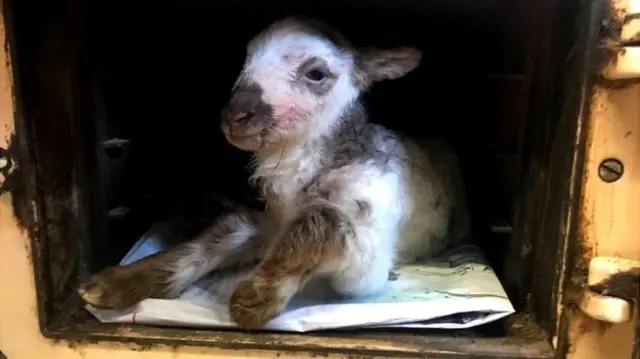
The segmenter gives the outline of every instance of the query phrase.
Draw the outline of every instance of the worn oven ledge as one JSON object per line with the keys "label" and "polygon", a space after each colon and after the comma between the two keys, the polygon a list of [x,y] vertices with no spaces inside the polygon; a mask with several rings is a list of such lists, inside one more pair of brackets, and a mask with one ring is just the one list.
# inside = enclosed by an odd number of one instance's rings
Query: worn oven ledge
{"label": "worn oven ledge", "polygon": [[496,358],[523,359],[546,359],[554,357],[554,352],[545,333],[534,324],[527,315],[518,314],[502,321],[485,326],[480,329],[448,331],[398,329],[394,330],[384,329],[349,331],[329,331],[303,334],[270,332],[266,333],[248,332],[229,330],[207,330],[192,328],[183,328],[136,325],[108,324],[99,323],[84,310],[78,298],[71,307],[53,321],[49,327],[43,328],[43,332],[48,338],[84,342],[107,341],[128,342],[144,346],[167,345],[179,346],[186,345],[214,347],[224,349],[255,349],[285,351],[301,351],[324,355],[334,353],[371,356],[394,357],[463,358],[483,359]]}

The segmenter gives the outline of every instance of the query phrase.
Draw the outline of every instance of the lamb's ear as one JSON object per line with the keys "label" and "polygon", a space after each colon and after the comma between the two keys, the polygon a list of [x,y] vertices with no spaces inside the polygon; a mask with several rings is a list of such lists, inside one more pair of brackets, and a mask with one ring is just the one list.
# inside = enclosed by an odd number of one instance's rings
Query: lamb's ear
{"label": "lamb's ear", "polygon": [[399,47],[392,49],[364,48],[358,51],[361,69],[368,83],[385,80],[392,80],[404,76],[419,66],[422,58],[422,51],[416,48],[406,47]]}

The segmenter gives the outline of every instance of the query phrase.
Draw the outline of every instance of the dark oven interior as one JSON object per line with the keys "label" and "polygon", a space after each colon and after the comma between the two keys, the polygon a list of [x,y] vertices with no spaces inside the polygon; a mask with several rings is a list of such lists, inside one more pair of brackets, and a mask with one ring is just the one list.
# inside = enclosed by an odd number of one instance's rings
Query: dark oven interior
{"label": "dark oven interior", "polygon": [[[110,229],[128,227],[132,231],[109,231],[109,243],[119,248],[101,256],[94,269],[117,262],[140,234],[129,226],[147,229],[154,212],[186,198],[215,190],[243,203],[253,198],[247,179],[248,155],[228,145],[219,128],[219,115],[243,64],[247,41],[272,22],[291,14],[303,14],[323,19],[342,31],[357,46],[417,46],[426,52],[421,66],[407,77],[377,84],[366,97],[374,121],[381,118],[385,125],[418,136],[443,137],[456,147],[461,156],[478,232],[499,271],[509,243],[523,126],[528,104],[527,83],[531,65],[529,55],[533,12],[522,3],[473,5],[473,7],[434,9],[410,3],[402,7],[397,4],[364,5],[355,2],[336,15],[336,4],[290,4],[275,6],[270,2],[257,2],[249,6],[241,2],[216,4],[172,2],[126,12],[115,6],[96,6],[92,11],[89,47],[103,123],[97,134],[99,142],[106,146],[102,182],[105,186],[106,210],[127,207],[130,218],[113,215],[108,224]],[[223,22],[222,19],[242,19],[242,25]],[[361,14],[355,22],[353,14]]]}
{"label": "dark oven interior", "polygon": [[[19,109],[13,149],[21,164],[20,181],[13,189],[16,213],[33,238],[41,321],[46,336],[69,339],[125,339],[118,326],[99,324],[84,312],[74,290],[80,280],[108,265],[115,265],[156,218],[176,204],[215,191],[248,203],[252,197],[245,170],[248,156],[226,144],[217,120],[244,59],[247,40],[272,21],[291,14],[306,14],[326,21],[345,33],[356,45],[418,46],[426,52],[420,68],[405,78],[377,85],[367,96],[373,118],[392,118],[383,124],[416,135],[438,136],[446,139],[460,152],[476,235],[519,312],[511,318],[473,331],[451,332],[402,331],[330,334],[336,344],[326,351],[347,350],[347,343],[358,342],[362,352],[427,352],[435,349],[480,356],[495,353],[515,357],[549,357],[552,353],[548,341],[555,331],[555,297],[563,279],[557,270],[573,234],[573,223],[562,223],[574,206],[578,183],[569,180],[581,155],[580,114],[583,98],[572,96],[588,86],[588,64],[595,41],[596,5],[577,2],[484,0],[480,1],[326,1],[322,2],[245,0],[232,2],[162,1],[139,3],[25,0],[5,2]],[[203,344],[222,346],[309,349],[305,336],[133,327],[129,333],[139,341]],[[384,342],[392,342],[398,349],[388,349]]]}

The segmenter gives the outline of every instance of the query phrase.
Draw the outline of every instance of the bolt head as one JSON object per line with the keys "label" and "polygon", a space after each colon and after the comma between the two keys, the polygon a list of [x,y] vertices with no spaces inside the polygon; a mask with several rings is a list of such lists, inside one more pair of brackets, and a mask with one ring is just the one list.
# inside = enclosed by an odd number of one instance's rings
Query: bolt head
{"label": "bolt head", "polygon": [[619,160],[614,158],[607,158],[601,162],[599,166],[598,171],[599,178],[603,181],[607,183],[611,183],[616,181],[620,179],[624,172],[624,167],[623,163]]}

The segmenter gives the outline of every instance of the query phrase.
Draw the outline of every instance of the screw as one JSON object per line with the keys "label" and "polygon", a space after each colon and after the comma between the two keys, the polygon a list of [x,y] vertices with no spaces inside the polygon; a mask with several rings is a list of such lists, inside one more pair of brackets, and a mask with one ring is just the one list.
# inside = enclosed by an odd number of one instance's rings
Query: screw
{"label": "screw", "polygon": [[607,183],[611,183],[616,181],[620,179],[624,172],[624,167],[623,163],[619,160],[614,158],[607,158],[602,161],[599,166],[598,171],[599,176],[601,180]]}

